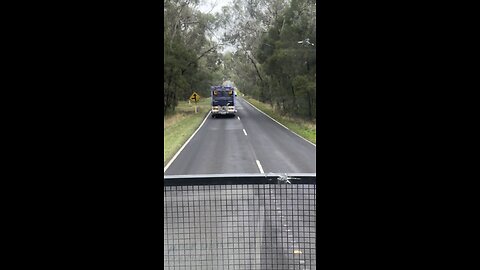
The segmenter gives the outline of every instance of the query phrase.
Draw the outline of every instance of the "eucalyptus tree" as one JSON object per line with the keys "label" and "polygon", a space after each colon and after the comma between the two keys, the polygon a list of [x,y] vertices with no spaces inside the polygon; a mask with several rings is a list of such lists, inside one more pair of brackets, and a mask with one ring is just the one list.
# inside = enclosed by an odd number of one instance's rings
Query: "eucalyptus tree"
{"label": "eucalyptus tree", "polygon": [[[233,0],[229,6],[225,6],[215,15],[202,13],[197,10],[198,0],[165,0],[165,21],[164,38],[165,70],[164,75],[165,103],[173,109],[177,100],[188,97],[194,87],[200,92],[224,78],[233,79],[241,91],[271,104],[283,113],[314,119],[316,104],[315,100],[316,90],[316,2],[309,0]],[[235,52],[220,54],[219,50],[223,44],[235,47]],[[220,28],[222,33],[219,38]]]}
{"label": "eucalyptus tree", "polygon": [[220,56],[218,51],[219,43],[214,41],[212,37],[219,25],[215,16],[211,14],[207,14],[203,13],[198,10],[199,0],[164,0],[164,106],[164,113],[175,108],[179,100],[187,100],[192,91],[196,91],[201,95],[206,95],[208,86],[211,82],[217,67]]}
{"label": "eucalyptus tree", "polygon": [[315,85],[316,71],[316,27],[315,23],[316,17],[315,2],[303,0],[292,0],[289,4],[276,19],[267,32],[263,34],[261,40],[262,46],[259,47],[256,55],[259,62],[263,66],[263,70],[269,79],[270,94],[277,108],[283,112],[289,114],[314,119],[316,106],[315,99],[316,83]]}

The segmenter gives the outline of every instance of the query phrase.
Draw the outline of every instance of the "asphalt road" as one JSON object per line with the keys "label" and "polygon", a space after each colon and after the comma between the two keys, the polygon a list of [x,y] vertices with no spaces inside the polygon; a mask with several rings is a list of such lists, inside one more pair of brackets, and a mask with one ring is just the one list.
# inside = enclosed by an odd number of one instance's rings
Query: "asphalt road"
{"label": "asphalt road", "polygon": [[[315,269],[315,242],[316,204],[315,185],[217,185],[195,186],[169,186],[164,189],[164,269],[272,269]],[[264,173],[316,173],[316,147],[283,127],[257,110],[239,97],[237,103],[238,114],[233,118],[214,118],[210,116],[165,172],[166,175],[261,173],[260,166]]]}
{"label": "asphalt road", "polygon": [[316,147],[303,139],[294,134],[254,108],[241,98],[237,96],[237,108],[238,112],[234,118],[215,118],[209,117],[201,128],[164,173],[166,175],[214,174],[233,173],[262,173],[261,168],[265,174],[269,172],[282,173],[316,173]]}

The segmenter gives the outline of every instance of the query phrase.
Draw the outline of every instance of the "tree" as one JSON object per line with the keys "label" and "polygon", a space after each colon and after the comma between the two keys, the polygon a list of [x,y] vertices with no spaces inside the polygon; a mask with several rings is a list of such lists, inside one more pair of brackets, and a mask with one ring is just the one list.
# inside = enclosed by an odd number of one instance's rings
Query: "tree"
{"label": "tree", "polygon": [[[311,0],[234,0],[230,6],[223,7],[221,12],[214,15],[202,13],[195,9],[199,1],[189,0],[165,0],[165,24],[164,35],[165,39],[164,52],[165,58],[164,87],[166,110],[175,108],[178,100],[189,98],[192,87],[208,96],[208,86],[217,84],[224,78],[234,80],[241,91],[273,106],[282,113],[303,118],[314,119],[316,106],[315,98],[316,94],[316,2]],[[226,43],[236,48],[236,52],[228,52],[223,55],[217,51]],[[223,35],[219,39],[216,33],[218,29],[223,29]]]}
{"label": "tree", "polygon": [[198,0],[173,0],[164,2],[164,113],[174,110],[179,100],[187,100],[193,89],[200,94],[207,95],[208,87],[215,73],[218,68],[217,64],[219,57],[217,49],[220,45],[212,40],[211,34],[219,24],[217,18],[210,14],[205,14],[197,10]]}

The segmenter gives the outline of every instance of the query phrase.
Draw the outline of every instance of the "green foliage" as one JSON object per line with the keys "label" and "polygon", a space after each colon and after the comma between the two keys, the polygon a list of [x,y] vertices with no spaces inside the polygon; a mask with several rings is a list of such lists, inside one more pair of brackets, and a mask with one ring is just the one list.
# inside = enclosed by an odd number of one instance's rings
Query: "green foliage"
{"label": "green foliage", "polygon": [[[209,86],[221,84],[223,79],[231,79],[242,92],[270,105],[284,115],[289,115],[315,121],[316,98],[316,2],[311,0],[233,0],[230,6],[222,7],[221,12],[214,15],[202,13],[195,9],[199,1],[191,0],[165,1],[164,56],[164,89],[166,110],[173,110],[180,100],[185,100],[194,91],[204,96],[209,96]],[[220,53],[216,50],[222,46],[218,43],[229,44],[237,49],[233,52]],[[213,39],[215,31],[222,28],[221,40]]]}
{"label": "green foliage", "polygon": [[233,0],[233,6],[227,10],[232,17],[230,22],[224,24],[229,27],[223,42],[229,42],[237,46],[237,51],[225,58],[234,63],[232,70],[237,85],[244,93],[273,106],[283,115],[289,115],[311,120],[315,119],[316,97],[316,48],[316,1],[298,0]]}
{"label": "green foliage", "polygon": [[205,97],[209,95],[209,87],[219,76],[217,73],[219,68],[218,61],[221,56],[217,51],[218,44],[209,38],[209,33],[213,32],[218,25],[216,17],[210,14],[205,14],[195,9],[199,1],[184,0],[164,1],[164,94],[164,112],[173,111],[178,104],[178,101],[187,100],[190,95],[194,91]]}
{"label": "green foliage", "polygon": [[262,91],[269,93],[270,102],[276,104],[276,108],[280,110],[283,114],[287,114],[311,119],[315,119],[315,113],[316,103],[315,98],[316,86],[315,82],[316,70],[316,57],[315,46],[316,42],[315,35],[316,31],[314,22],[315,16],[315,3],[303,0],[292,0],[281,15],[277,17],[271,28],[267,32],[262,35],[262,46],[259,46],[256,52],[257,59],[263,67],[263,72],[269,77],[269,88]]}

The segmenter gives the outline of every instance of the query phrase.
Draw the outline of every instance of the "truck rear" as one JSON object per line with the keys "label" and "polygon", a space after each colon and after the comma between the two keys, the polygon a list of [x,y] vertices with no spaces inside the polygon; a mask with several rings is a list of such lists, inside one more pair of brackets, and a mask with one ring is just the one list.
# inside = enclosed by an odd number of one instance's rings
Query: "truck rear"
{"label": "truck rear", "polygon": [[212,108],[211,112],[213,118],[214,118],[220,115],[227,115],[234,116],[237,111],[235,104],[236,103],[234,87],[230,86],[211,86]]}

